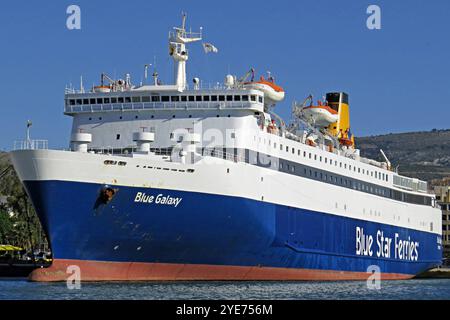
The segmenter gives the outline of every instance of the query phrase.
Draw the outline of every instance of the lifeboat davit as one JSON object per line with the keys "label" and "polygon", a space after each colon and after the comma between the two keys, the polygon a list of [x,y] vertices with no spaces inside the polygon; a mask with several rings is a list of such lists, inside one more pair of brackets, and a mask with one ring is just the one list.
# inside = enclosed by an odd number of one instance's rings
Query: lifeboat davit
{"label": "lifeboat davit", "polygon": [[254,89],[262,91],[264,94],[266,102],[272,103],[276,103],[282,101],[285,97],[285,92],[282,87],[276,85],[273,81],[269,81],[261,77],[259,81],[254,82],[250,82],[244,83],[244,87],[248,89]]}
{"label": "lifeboat davit", "polygon": [[311,122],[315,125],[321,127],[326,127],[333,123],[338,121],[338,112],[328,106],[324,105],[320,105],[316,106],[312,106],[306,107],[302,109],[305,118]]}

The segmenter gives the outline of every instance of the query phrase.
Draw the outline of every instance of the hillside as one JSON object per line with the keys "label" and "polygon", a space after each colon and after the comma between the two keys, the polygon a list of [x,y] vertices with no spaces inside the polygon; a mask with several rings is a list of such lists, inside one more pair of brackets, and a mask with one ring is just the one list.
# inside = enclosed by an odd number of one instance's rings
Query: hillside
{"label": "hillside", "polygon": [[405,175],[428,181],[435,179],[441,179],[446,177],[450,177],[450,130],[433,130],[429,132],[416,132],[384,135],[356,138],[355,141],[357,147],[361,149],[362,156],[382,161],[383,160],[379,150],[381,147],[392,163],[394,168],[398,166],[399,173]]}

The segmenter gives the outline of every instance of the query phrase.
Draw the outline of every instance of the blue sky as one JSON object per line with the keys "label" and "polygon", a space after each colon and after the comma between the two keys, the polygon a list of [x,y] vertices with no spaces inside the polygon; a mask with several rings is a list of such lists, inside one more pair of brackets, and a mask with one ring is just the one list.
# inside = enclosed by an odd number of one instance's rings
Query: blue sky
{"label": "blue sky", "polygon": [[[328,91],[343,90],[350,94],[352,131],[358,136],[386,133],[450,128],[450,0],[368,1],[353,0],[253,1],[146,1],[140,0],[118,1],[50,1],[1,2],[0,7],[0,85],[1,89],[0,150],[10,150],[14,140],[23,138],[27,118],[33,121],[32,136],[36,138],[48,139],[51,147],[67,147],[71,125],[71,118],[63,115],[63,99],[65,85],[71,83],[77,86],[82,74],[86,88],[99,81],[101,71],[120,77],[129,71],[135,84],[141,81],[144,63],[153,63],[155,55],[159,73],[166,83],[173,81],[173,66],[167,54],[167,34],[172,26],[179,25],[181,11],[188,12],[188,25],[196,30],[203,25],[205,40],[220,48],[218,54],[205,55],[198,43],[192,47],[188,70],[188,79],[198,76],[205,82],[222,82],[226,72],[242,75],[252,66],[262,75],[269,69],[287,92],[287,99],[276,108],[278,113],[288,119],[293,100],[303,100],[310,92],[318,98]],[[366,9],[371,4],[380,5],[382,12],[382,29],[373,31],[366,29]],[[66,9],[71,3],[81,6],[81,30],[67,30],[66,25]]]}

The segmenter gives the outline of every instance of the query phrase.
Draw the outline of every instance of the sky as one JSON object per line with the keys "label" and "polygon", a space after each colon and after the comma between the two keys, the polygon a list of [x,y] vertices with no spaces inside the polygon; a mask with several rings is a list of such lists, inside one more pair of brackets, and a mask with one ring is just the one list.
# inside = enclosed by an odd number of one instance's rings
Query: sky
{"label": "sky", "polygon": [[[72,118],[63,114],[65,86],[71,84],[78,88],[81,74],[86,88],[99,83],[102,71],[118,78],[129,72],[135,85],[142,81],[144,64],[156,62],[158,72],[165,83],[173,83],[173,64],[168,55],[168,30],[180,24],[182,10],[188,14],[187,24],[194,31],[203,26],[204,41],[211,43],[219,49],[219,53],[206,55],[199,43],[191,45],[188,66],[188,80],[198,76],[205,83],[222,82],[227,73],[243,76],[252,66],[258,75],[265,75],[269,70],[286,92],[286,100],[276,106],[275,111],[286,119],[290,117],[293,100],[301,101],[311,93],[319,100],[326,92],[343,91],[349,93],[352,131],[356,136],[450,128],[450,0],[391,0],[387,1],[339,0],[287,0],[269,1],[263,0],[191,1],[113,0],[31,1],[5,1],[0,4],[0,109],[0,150],[10,150],[15,140],[24,139],[27,119],[32,120],[32,139],[48,139],[51,148],[63,148],[68,147]],[[66,27],[67,7],[74,4],[81,8],[81,30],[70,30]],[[369,5],[378,5],[381,10],[381,30],[368,30],[366,23],[369,16],[366,11]]]}

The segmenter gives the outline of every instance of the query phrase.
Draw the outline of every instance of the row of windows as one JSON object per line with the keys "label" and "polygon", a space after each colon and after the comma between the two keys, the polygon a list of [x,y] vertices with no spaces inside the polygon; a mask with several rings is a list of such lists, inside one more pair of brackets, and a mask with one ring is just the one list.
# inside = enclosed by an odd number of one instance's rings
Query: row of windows
{"label": "row of windows", "polygon": [[288,160],[275,158],[261,153],[246,149],[235,149],[233,154],[237,155],[240,152],[245,152],[245,161],[248,163],[298,176],[302,176],[306,178],[340,186],[355,190],[380,196],[399,201],[422,205],[432,206],[431,197],[412,194],[394,190],[386,187],[341,175],[325,170],[319,169]]}
{"label": "row of windows", "polygon": [[389,198],[399,201],[423,205],[431,205],[431,198],[424,196],[406,193],[375,185],[376,184],[367,183],[363,181],[353,179],[343,176],[333,174],[329,172],[308,167],[285,160],[280,159],[279,167],[280,171],[301,176],[339,186],[356,190],[367,193]]}
{"label": "row of windows", "polygon": [[184,172],[190,173],[194,173],[196,171],[193,169],[186,169],[188,170],[179,169],[171,168],[173,169],[168,168],[158,167],[148,166],[144,166],[136,165],[137,168],[152,169],[168,171],[179,172],[185,173]]}
{"label": "row of windows", "polygon": [[[101,121],[103,120],[103,117],[93,118],[94,117],[89,117],[88,120],[91,121],[95,121],[95,119],[99,119],[97,120]],[[222,116],[222,117],[226,117],[230,118],[231,116],[229,113],[228,115],[224,116],[226,115]],[[135,114],[134,119],[139,119],[139,116]],[[118,116],[119,120],[123,120],[123,116]],[[150,119],[154,119],[155,117],[156,116],[152,115],[151,114]],[[176,115],[172,115],[172,118],[175,119],[176,117]],[[217,118],[221,117],[220,115],[217,114],[216,116]],[[189,115],[188,118],[192,118],[192,115]],[[130,117],[129,119],[131,119]],[[165,117],[164,119],[166,119]]]}
{"label": "row of windows", "polygon": [[[284,148],[283,144],[279,144],[279,150],[282,151],[284,150],[289,153],[296,154],[299,156],[303,155],[304,158],[313,159],[316,161],[322,162],[326,164],[330,164],[330,166],[334,165],[335,167],[339,167],[357,173],[373,177],[382,181],[388,181],[389,177],[387,173],[384,173],[376,171],[372,171],[345,163],[339,162],[336,160],[329,159],[326,157],[319,156],[310,152],[302,151],[299,149],[296,150],[294,147],[285,146]],[[277,148],[277,144],[275,141],[273,144],[273,148]],[[269,146],[272,146],[270,139],[268,142]]]}
{"label": "row of windows", "polygon": [[151,96],[114,97],[96,98],[73,99],[69,99],[69,105],[83,105],[106,104],[138,103],[159,102],[218,102],[234,102],[263,102],[263,97],[258,95],[184,95],[164,96],[155,95]]}

